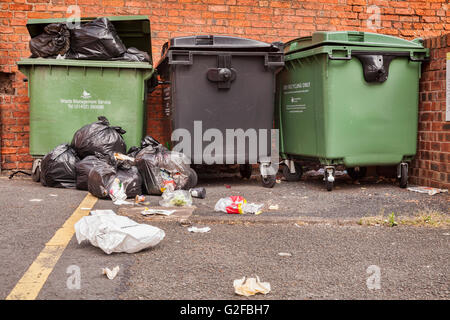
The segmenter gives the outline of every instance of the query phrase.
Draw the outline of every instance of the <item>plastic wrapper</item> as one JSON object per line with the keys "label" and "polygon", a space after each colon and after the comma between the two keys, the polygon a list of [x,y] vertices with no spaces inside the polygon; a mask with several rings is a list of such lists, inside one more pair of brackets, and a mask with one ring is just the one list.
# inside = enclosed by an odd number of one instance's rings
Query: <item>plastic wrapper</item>
{"label": "plastic wrapper", "polygon": [[236,294],[241,295],[248,297],[248,296],[252,296],[258,293],[267,294],[271,291],[271,287],[269,282],[261,282],[257,275],[255,279],[251,277],[249,278],[244,277],[241,279],[237,279],[233,281],[233,284]]}
{"label": "plastic wrapper", "polygon": [[76,188],[82,190],[88,190],[88,177],[90,172],[93,167],[104,165],[105,162],[108,162],[108,158],[97,152],[95,156],[91,155],[86,157],[80,161],[76,165]]}
{"label": "plastic wrapper", "polygon": [[125,188],[123,183],[117,178],[114,178],[113,181],[109,187],[109,192],[108,190],[109,195],[115,204],[120,204],[122,203],[126,200],[127,196],[125,192]]}
{"label": "plastic wrapper", "polygon": [[66,25],[61,23],[48,24],[44,29],[44,32],[37,36],[32,38],[29,43],[31,54],[32,52],[32,58],[36,58],[40,57],[44,58],[49,57],[55,57],[59,55],[65,55],[70,47],[70,33]]}
{"label": "plastic wrapper", "polygon": [[142,178],[138,170],[134,165],[128,169],[117,169],[117,178],[122,182],[127,198],[135,197],[142,194]]}
{"label": "plastic wrapper", "polygon": [[127,50],[118,35],[112,23],[106,18],[98,18],[90,22],[81,25],[80,28],[75,28],[71,30],[71,41],[70,50],[66,58],[73,59],[104,60],[109,60],[123,55]]}
{"label": "plastic wrapper", "polygon": [[229,196],[231,197],[223,198],[219,199],[215,206],[214,211],[223,212],[231,214],[243,214],[248,213],[257,215],[261,213],[262,211],[263,204],[247,203],[247,200],[241,196]]}
{"label": "plastic wrapper", "polygon": [[105,162],[102,163],[96,166],[91,169],[88,176],[88,191],[93,195],[99,198],[108,198],[110,188],[117,174],[116,168]]}
{"label": "plastic wrapper", "polygon": [[115,152],[125,154],[126,150],[126,146],[122,136],[126,131],[119,127],[111,127],[106,117],[99,116],[97,122],[86,125],[78,130],[74,135],[71,145],[76,151],[79,156],[83,158],[89,155],[93,155],[97,152],[104,155],[113,155]]}
{"label": "plastic wrapper", "polygon": [[169,151],[169,150],[160,144],[156,146],[150,145],[144,148],[136,155],[135,162],[137,167],[143,178],[143,184],[147,193],[150,194],[160,195],[170,184],[173,185],[173,190],[183,189],[188,184],[188,172],[189,168],[186,157],[181,153]]}
{"label": "plastic wrapper", "polygon": [[75,225],[75,231],[77,240],[79,244],[85,241],[89,241],[93,246],[101,248],[107,254],[118,252],[133,253],[155,246],[165,237],[165,232],[159,228],[145,224],[139,224],[132,220],[126,217],[116,215],[112,210],[111,213],[99,213],[81,218]]}
{"label": "plastic wrapper", "polygon": [[74,150],[67,144],[63,144],[58,146],[44,157],[41,162],[41,183],[45,186],[52,187],[71,188],[75,188],[76,184],[76,164],[79,160],[79,159]]}
{"label": "plastic wrapper", "polygon": [[122,56],[115,58],[110,59],[113,60],[124,61],[135,62],[150,62],[150,58],[147,52],[141,51],[136,48],[130,46]]}
{"label": "plastic wrapper", "polygon": [[191,206],[192,204],[192,198],[189,192],[185,190],[181,190],[169,191],[167,190],[162,193],[162,200],[158,203],[162,206],[168,207],[172,207],[179,206],[177,207]]}

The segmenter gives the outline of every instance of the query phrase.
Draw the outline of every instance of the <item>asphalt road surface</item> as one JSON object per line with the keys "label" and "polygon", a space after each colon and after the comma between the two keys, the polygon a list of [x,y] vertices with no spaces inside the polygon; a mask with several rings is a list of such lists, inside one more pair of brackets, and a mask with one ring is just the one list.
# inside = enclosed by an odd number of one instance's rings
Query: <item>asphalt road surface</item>
{"label": "asphalt road surface", "polygon": [[[166,231],[166,238],[154,248],[134,254],[105,254],[102,250],[87,243],[79,245],[73,236],[39,292],[37,299],[291,299],[450,299],[449,239],[449,228],[364,226],[353,224],[342,225],[334,222],[333,218],[359,218],[377,213],[381,210],[400,210],[411,213],[427,209],[437,210],[442,214],[448,214],[449,196],[445,194],[430,196],[406,191],[389,184],[342,184],[340,189],[328,193],[313,182],[304,181],[296,182],[299,192],[295,196],[295,189],[282,182],[270,190],[261,188],[257,181],[237,181],[232,178],[215,183],[206,181],[208,195],[206,199],[193,201],[199,208],[193,215],[218,217],[198,226],[210,226],[212,231],[205,233],[189,233],[185,227],[176,222],[156,222],[150,223]],[[0,298],[6,298],[50,239],[71,215],[88,193],[76,190],[45,188],[29,179],[0,177],[0,196],[2,225],[0,255]],[[226,223],[220,218],[225,215],[211,211],[217,197],[230,195],[234,192],[243,194],[253,202],[275,203],[279,205],[279,212],[265,212],[253,221],[240,223],[239,218]],[[233,280],[256,275],[264,282],[270,282],[272,290],[269,294],[246,298],[234,294]],[[297,215],[328,218],[322,224],[297,225],[283,218]],[[115,280],[109,280],[101,272],[104,267],[112,268],[117,265],[121,268]],[[75,268],[79,270],[80,286],[76,289],[67,284]],[[118,212],[118,207],[106,200],[99,200],[93,209],[112,209]],[[270,223],[256,221],[265,215],[273,215],[278,218]],[[145,222],[139,215],[133,220]],[[159,198],[151,197],[150,201],[155,203]]]}

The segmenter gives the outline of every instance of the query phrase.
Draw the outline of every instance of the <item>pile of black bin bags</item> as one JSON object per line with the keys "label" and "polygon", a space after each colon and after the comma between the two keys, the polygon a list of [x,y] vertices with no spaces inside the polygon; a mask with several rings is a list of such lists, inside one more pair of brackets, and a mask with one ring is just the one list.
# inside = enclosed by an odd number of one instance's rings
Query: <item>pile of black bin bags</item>
{"label": "pile of black bin bags", "polygon": [[113,180],[118,179],[122,184],[128,198],[143,194],[161,195],[168,183],[178,189],[188,189],[193,187],[192,182],[196,181],[195,172],[189,167],[188,160],[183,154],[169,150],[154,139],[148,135],[142,142],[140,147],[131,147],[127,154],[125,142],[122,136],[125,132],[121,127],[113,127],[105,117],[98,117],[98,121],[87,125],[76,131],[71,144],[62,144],[58,146],[44,157],[41,162],[41,181],[44,186],[66,188],[75,188],[88,191],[95,196],[101,198],[108,198]]}
{"label": "pile of black bin bags", "polygon": [[86,60],[118,60],[136,62],[149,62],[150,58],[148,54],[133,47],[127,49],[118,35],[113,25],[109,19],[102,17],[80,25],[78,28],[69,29],[65,23],[53,23],[46,26],[41,34],[34,37],[30,40],[30,50],[32,54],[31,58],[60,58]]}

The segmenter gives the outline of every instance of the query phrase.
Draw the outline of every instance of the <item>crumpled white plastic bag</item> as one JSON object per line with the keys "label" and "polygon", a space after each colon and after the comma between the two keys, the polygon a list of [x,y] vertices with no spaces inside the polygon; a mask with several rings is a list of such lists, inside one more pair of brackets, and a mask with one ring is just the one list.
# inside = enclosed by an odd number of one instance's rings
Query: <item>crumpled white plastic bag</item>
{"label": "crumpled white plastic bag", "polygon": [[134,253],[150,247],[156,246],[165,236],[165,232],[159,228],[145,224],[139,224],[132,220],[126,217],[116,215],[113,211],[107,210],[110,212],[97,212],[92,215],[83,217],[75,225],[76,238],[79,244],[84,241],[88,241],[93,245],[102,249],[105,253],[110,254],[114,252],[119,252]]}

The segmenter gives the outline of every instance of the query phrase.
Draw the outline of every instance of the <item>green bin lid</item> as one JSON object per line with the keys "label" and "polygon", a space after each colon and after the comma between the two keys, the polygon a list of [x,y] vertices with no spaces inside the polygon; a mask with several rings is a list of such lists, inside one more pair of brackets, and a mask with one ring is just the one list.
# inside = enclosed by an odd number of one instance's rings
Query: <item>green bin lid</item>
{"label": "green bin lid", "polygon": [[300,51],[322,46],[329,45],[359,46],[374,47],[396,48],[413,49],[423,49],[422,40],[419,38],[411,41],[392,36],[368,32],[350,31],[330,31],[332,32],[318,31],[320,32],[315,32],[310,36],[294,39],[286,43],[284,49],[285,54],[294,53],[292,52]]}
{"label": "green bin lid", "polygon": [[[134,47],[149,54],[150,58],[152,57],[151,44],[150,21],[148,16],[140,15],[135,16],[116,16],[106,17],[111,21],[123,43],[127,48]],[[65,18],[58,18],[54,19],[31,19],[27,21],[27,28],[29,33],[32,38],[42,33],[46,25],[53,23],[63,23],[68,20]],[[82,23],[88,22],[97,18],[93,17],[83,17],[80,19]]]}

